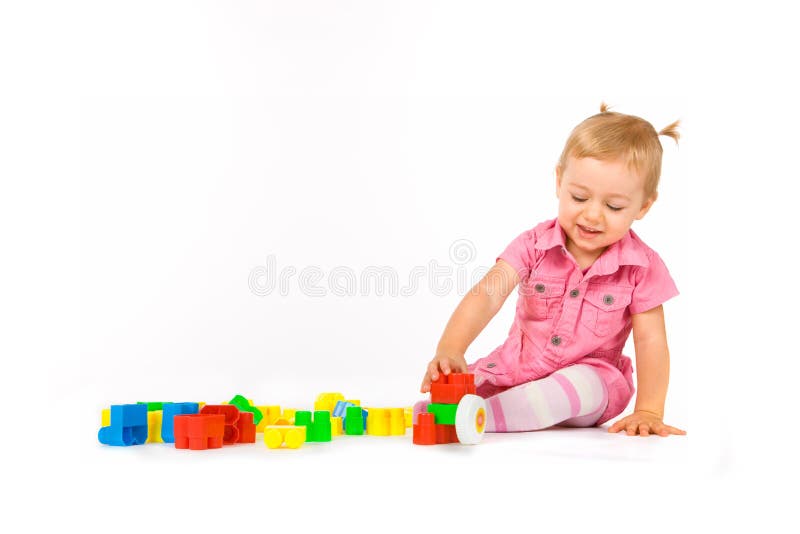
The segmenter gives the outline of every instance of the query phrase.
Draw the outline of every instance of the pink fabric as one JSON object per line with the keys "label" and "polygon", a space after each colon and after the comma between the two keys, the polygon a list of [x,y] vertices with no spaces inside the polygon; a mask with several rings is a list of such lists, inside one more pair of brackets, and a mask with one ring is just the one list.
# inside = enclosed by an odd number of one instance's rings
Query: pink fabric
{"label": "pink fabric", "polygon": [[586,363],[597,369],[606,384],[609,400],[608,406],[597,426],[622,413],[634,394],[631,359],[621,353],[632,328],[631,314],[647,311],[677,295],[678,291],[662,259],[631,231],[605,251],[584,274],[565,247],[565,234],[555,218],[522,233],[510,243],[498,258],[510,264],[520,275],[515,319],[505,342],[488,355],[468,365],[469,371],[475,373],[478,394],[487,398],[510,387],[547,376],[561,368],[578,363]]}

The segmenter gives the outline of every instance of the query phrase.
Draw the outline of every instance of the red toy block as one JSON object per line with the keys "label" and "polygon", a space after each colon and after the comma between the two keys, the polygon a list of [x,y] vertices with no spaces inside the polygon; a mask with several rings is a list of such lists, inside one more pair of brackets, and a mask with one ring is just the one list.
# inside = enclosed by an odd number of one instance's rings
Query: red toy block
{"label": "red toy block", "polygon": [[224,414],[186,414],[173,416],[173,429],[175,441],[175,448],[180,449],[200,450],[221,448],[223,443],[224,423]]}
{"label": "red toy block", "polygon": [[455,425],[435,424],[436,444],[460,443],[459,442],[455,428]]}
{"label": "red toy block", "polygon": [[255,425],[253,421],[253,413],[249,412],[240,412],[236,406],[232,405],[205,405],[200,412],[202,414],[219,414],[224,415],[225,420],[223,440],[223,444],[228,445],[238,443],[255,443]]}
{"label": "red toy block", "polygon": [[437,379],[431,383],[431,402],[445,404],[458,404],[462,397],[466,394],[475,394],[474,373],[452,373],[449,375],[440,374]]}
{"label": "red toy block", "polygon": [[256,426],[254,422],[254,414],[251,412],[240,412],[239,418],[237,422],[237,427],[239,435],[238,443],[255,443],[256,433]]}
{"label": "red toy block", "polygon": [[436,432],[435,417],[433,413],[429,413],[419,413],[417,416],[417,424],[413,424],[413,443],[419,445],[433,445],[437,443],[436,436]]}

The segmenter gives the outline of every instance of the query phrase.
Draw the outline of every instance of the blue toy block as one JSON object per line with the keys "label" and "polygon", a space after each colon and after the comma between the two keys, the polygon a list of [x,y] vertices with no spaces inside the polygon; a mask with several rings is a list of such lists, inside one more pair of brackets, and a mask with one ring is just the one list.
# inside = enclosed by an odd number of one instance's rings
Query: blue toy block
{"label": "blue toy block", "polygon": [[111,405],[110,410],[110,426],[102,427],[98,433],[98,440],[105,445],[121,446],[140,445],[146,442],[148,434],[147,404],[126,404],[124,405]]}
{"label": "blue toy block", "polygon": [[195,414],[199,413],[199,403],[195,402],[184,402],[182,403],[163,403],[162,423],[161,432],[161,438],[164,443],[174,443],[174,415]]}

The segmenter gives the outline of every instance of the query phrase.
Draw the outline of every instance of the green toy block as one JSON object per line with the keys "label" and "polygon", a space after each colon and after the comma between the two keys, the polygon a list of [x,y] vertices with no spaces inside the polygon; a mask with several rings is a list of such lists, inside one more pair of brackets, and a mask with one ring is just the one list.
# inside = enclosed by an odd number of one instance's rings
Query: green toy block
{"label": "green toy block", "polygon": [[331,425],[330,412],[326,410],[315,411],[313,424],[314,430],[314,437],[313,441],[322,442],[330,442],[332,438],[332,430]]}
{"label": "green toy block", "polygon": [[297,426],[306,426],[306,442],[311,442],[316,441],[314,431],[314,427],[312,421],[312,415],[310,411],[296,411],[294,425]]}
{"label": "green toy block", "polygon": [[364,435],[364,423],[362,409],[360,406],[351,406],[347,408],[345,420],[345,435]]}
{"label": "green toy block", "polygon": [[456,413],[458,404],[431,403],[427,408],[427,411],[435,415],[435,424],[455,425]]}
{"label": "green toy block", "polygon": [[236,406],[240,411],[244,411],[253,413],[254,424],[258,425],[259,424],[263,416],[260,410],[251,404],[248,399],[241,395],[236,395],[227,403]]}
{"label": "green toy block", "polygon": [[146,404],[147,406],[147,411],[154,411],[163,410],[163,402],[137,402],[137,404]]}

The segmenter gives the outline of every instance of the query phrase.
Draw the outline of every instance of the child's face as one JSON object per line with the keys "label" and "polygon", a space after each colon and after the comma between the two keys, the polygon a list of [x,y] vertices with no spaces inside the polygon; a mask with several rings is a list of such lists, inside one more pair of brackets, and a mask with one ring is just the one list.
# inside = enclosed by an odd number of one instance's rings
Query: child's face
{"label": "child's face", "polygon": [[642,218],[655,200],[657,194],[645,199],[644,177],[626,167],[625,162],[618,160],[603,161],[592,158],[577,158],[570,157],[565,168],[556,170],[559,207],[558,220],[567,235],[567,248],[581,264],[593,262],[609,246],[624,237],[634,221]]}

